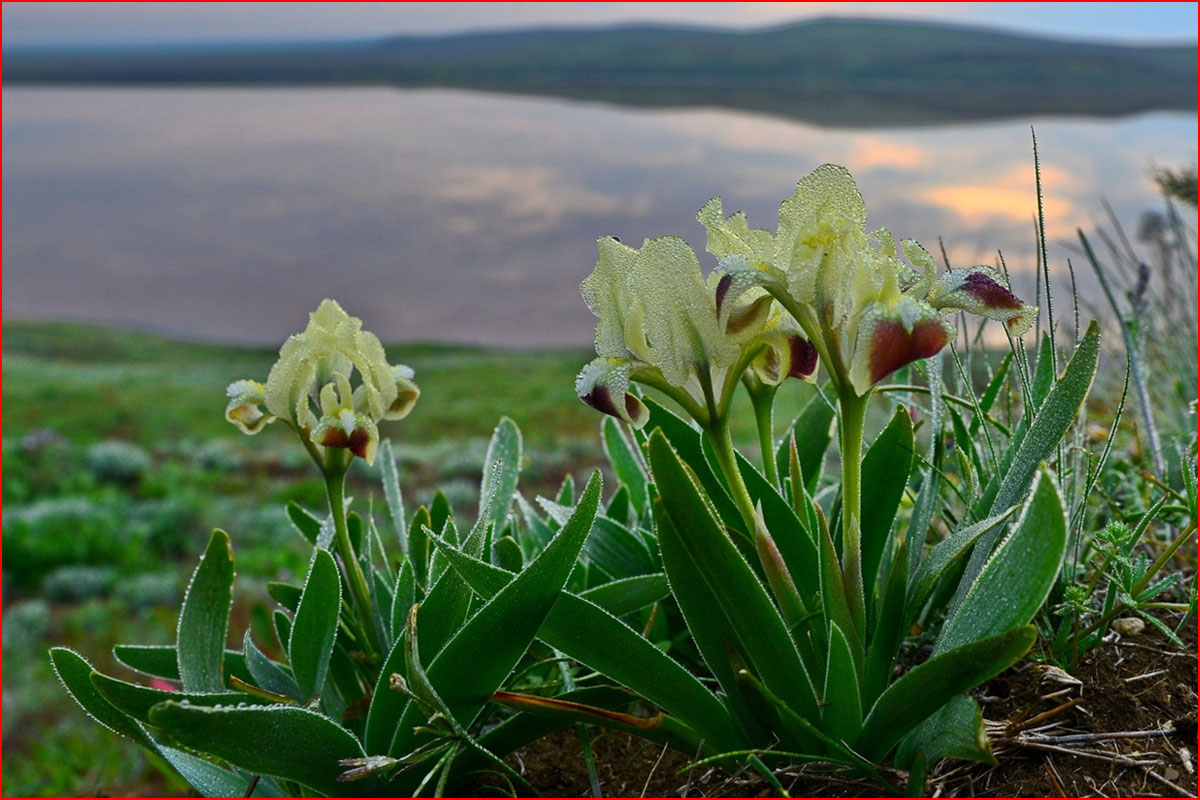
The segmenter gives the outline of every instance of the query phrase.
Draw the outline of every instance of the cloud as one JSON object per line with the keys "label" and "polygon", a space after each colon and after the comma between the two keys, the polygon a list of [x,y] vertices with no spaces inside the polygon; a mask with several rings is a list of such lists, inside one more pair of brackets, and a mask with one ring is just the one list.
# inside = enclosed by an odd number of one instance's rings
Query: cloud
{"label": "cloud", "polygon": [[461,208],[449,218],[455,232],[475,233],[482,225],[472,225],[472,218],[482,214],[497,214],[513,232],[523,235],[545,233],[569,217],[619,215],[638,216],[648,211],[650,200],[645,196],[624,197],[594,190],[550,167],[474,166],[457,165],[448,169],[437,179],[434,194],[440,199]]}
{"label": "cloud", "polygon": [[[972,181],[938,184],[922,190],[920,195],[925,201],[945,209],[967,222],[976,225],[992,222],[1020,223],[1033,219],[1037,212],[1035,181],[1031,164],[1014,163],[1001,173],[984,174]],[[1043,209],[1048,236],[1070,235],[1077,223],[1078,215],[1076,206],[1064,197],[1076,187],[1077,179],[1064,170],[1054,167],[1042,166]]]}
{"label": "cloud", "polygon": [[931,154],[927,148],[909,142],[892,141],[866,136],[856,138],[845,157],[845,166],[855,172],[884,167],[907,169],[913,169],[924,166],[931,161]]}

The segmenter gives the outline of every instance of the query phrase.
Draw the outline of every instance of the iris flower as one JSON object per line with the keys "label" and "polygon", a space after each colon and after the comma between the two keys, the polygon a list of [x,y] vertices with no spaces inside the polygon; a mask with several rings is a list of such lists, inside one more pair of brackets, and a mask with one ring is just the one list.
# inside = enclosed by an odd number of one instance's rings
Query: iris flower
{"label": "iris flower", "polygon": [[750,227],[743,212],[725,217],[720,198],[714,198],[697,214],[708,233],[708,250],[718,258],[718,272],[727,276],[733,300],[745,292],[764,290],[779,300],[814,343],[839,389],[848,387],[861,397],[885,376],[908,363],[934,355],[949,342],[955,331],[943,315],[963,311],[1003,322],[1012,336],[1020,336],[1032,325],[1038,310],[1019,301],[1000,272],[982,265],[938,274],[931,255],[915,241],[903,240],[900,249],[913,267],[901,260],[892,233],[885,228],[867,232],[865,204],[847,169],[826,163],[800,181],[793,196],[782,202],[776,234]]}
{"label": "iris flower", "polygon": [[727,276],[714,274],[705,280],[694,252],[683,240],[671,236],[646,241],[640,249],[631,248],[608,236],[598,241],[599,259],[594,271],[581,283],[582,296],[598,319],[595,341],[597,358],[584,367],[576,381],[577,394],[592,407],[639,427],[648,420],[648,408],[629,390],[631,381],[658,388],[677,400],[698,421],[706,425],[723,416],[734,387],[746,369],[753,369],[760,380],[775,385],[790,376],[809,377],[815,368],[815,355],[802,334],[765,291],[739,291],[737,298],[729,295],[731,283]]}
{"label": "iris flower", "polygon": [[[403,418],[410,412],[420,394],[409,366],[389,364],[379,338],[363,329],[361,320],[347,314],[336,301],[325,299],[311,315],[305,331],[291,336],[284,344],[265,384],[243,379],[228,385],[226,419],[248,434],[256,433],[278,418],[298,432],[318,457],[327,448],[345,449],[372,464],[379,441],[378,421]],[[357,372],[357,387],[351,382]]]}

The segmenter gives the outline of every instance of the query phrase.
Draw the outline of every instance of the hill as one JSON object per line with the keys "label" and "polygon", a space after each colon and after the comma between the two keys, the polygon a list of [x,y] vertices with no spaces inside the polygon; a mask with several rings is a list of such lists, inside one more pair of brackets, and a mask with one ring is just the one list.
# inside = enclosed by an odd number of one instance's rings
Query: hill
{"label": "hill", "polygon": [[980,28],[921,22],[827,19],[753,31],[647,26],[588,29],[553,28],[426,37],[403,36],[356,42],[125,49],[11,50],[4,53],[3,75],[6,83],[134,84],[389,85],[404,87],[448,87],[562,97],[643,106],[716,106],[782,115],[824,125],[880,126],[929,124],[1038,115],[1116,116],[1151,110],[1194,110],[1197,84],[1196,45],[1135,46],[1050,39]]}

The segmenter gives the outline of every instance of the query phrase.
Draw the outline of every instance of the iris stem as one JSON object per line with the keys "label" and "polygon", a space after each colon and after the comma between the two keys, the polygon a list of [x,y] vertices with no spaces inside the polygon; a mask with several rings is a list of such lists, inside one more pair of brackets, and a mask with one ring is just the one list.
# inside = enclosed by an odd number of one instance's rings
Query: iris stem
{"label": "iris stem", "polygon": [[765,477],[775,488],[781,488],[780,480],[775,458],[775,447],[773,431],[773,407],[777,387],[768,386],[760,382],[756,387],[744,377],[743,381],[746,385],[755,417],[758,437]]}
{"label": "iris stem", "polygon": [[341,463],[327,463],[324,470],[326,490],[335,532],[335,546],[344,566],[347,580],[367,638],[364,643],[369,659],[381,651],[374,623],[373,608],[366,579],[350,539],[344,505],[344,484],[347,464],[343,458],[337,459]]}
{"label": "iris stem", "polygon": [[744,522],[749,539],[753,541],[756,534],[754,506],[737,464],[737,455],[733,445],[725,413],[726,409],[720,408],[715,396],[711,376],[707,371],[701,371],[700,379],[708,409],[707,421],[696,420],[701,423],[706,436],[712,444],[720,467],[735,503]]}
{"label": "iris stem", "polygon": [[849,609],[861,634],[864,623],[864,577],[862,573],[861,538],[861,457],[868,395],[858,396],[849,388],[839,393],[839,403],[841,411],[840,442],[842,465],[842,511],[843,580]]}
{"label": "iris stem", "polygon": [[737,466],[737,458],[728,426],[724,420],[720,420],[716,425],[706,428],[705,432],[713,446],[722,472],[728,485],[733,499],[746,526],[746,532],[752,542],[756,534],[756,527],[754,506],[743,478]]}

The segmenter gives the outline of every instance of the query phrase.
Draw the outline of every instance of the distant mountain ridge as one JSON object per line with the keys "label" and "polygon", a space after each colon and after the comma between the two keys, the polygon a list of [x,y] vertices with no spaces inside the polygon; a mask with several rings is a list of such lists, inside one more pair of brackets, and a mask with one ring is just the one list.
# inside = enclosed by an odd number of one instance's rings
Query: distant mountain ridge
{"label": "distant mountain ridge", "polygon": [[449,87],[583,99],[641,106],[714,106],[769,113],[826,125],[873,126],[933,124],[1037,115],[1118,116],[1152,110],[1196,110],[1197,50],[1196,44],[1144,46],[1058,40],[990,29],[934,23],[847,19],[823,19],[751,31],[655,26],[628,26],[598,29],[554,28],[432,36],[399,36],[349,43],[27,51],[4,53],[5,83],[317,85],[321,84]]}

